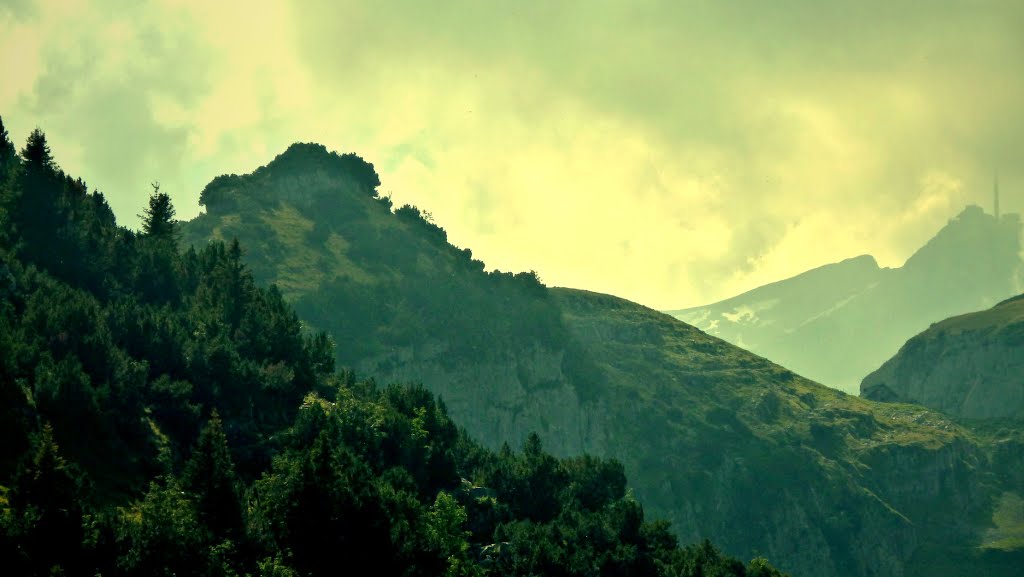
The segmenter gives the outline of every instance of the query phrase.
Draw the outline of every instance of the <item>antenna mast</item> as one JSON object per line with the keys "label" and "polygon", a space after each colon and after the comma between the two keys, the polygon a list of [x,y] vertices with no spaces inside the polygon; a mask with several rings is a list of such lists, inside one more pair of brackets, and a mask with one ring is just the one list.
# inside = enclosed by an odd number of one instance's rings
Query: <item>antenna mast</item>
{"label": "antenna mast", "polygon": [[996,171],[994,178],[994,216],[998,221],[1000,217],[999,192],[998,171]]}

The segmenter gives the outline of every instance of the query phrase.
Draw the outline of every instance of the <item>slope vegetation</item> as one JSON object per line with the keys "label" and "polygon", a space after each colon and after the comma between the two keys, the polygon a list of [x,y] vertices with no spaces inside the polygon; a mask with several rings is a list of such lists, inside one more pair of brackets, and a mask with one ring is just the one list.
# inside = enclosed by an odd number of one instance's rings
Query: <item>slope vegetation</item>
{"label": "slope vegetation", "polygon": [[544,287],[533,273],[488,272],[469,250],[453,247],[429,215],[410,205],[393,210],[388,199],[379,197],[371,166],[313,145],[296,145],[251,175],[219,177],[202,193],[207,212],[186,225],[187,241],[201,245],[213,239],[243,238],[253,246],[245,258],[260,282],[287,282],[285,292],[305,323],[335,335],[339,364],[379,379],[420,382],[442,397],[452,416],[488,447],[522,443],[534,430],[556,455],[595,453],[622,461],[636,495],[655,515],[669,519],[684,541],[709,537],[741,557],[762,552],[793,573],[828,576],[921,575],[927,558],[930,574],[955,574],[964,559],[977,566],[997,568],[990,552],[980,549],[1006,479],[991,473],[987,443],[940,414],[916,406],[872,403],[825,387],[671,317],[610,295]]}
{"label": "slope vegetation", "polygon": [[444,405],[422,386],[382,386],[334,371],[334,349],[324,334],[306,332],[276,286],[261,287],[241,260],[242,246],[217,242],[181,252],[169,196],[153,192],[140,234],[117,226],[103,197],[59,170],[40,131],[34,132],[19,158],[0,125],[0,341],[0,551],[5,575],[316,576],[353,572],[400,576],[608,575],[782,577],[761,557],[745,564],[724,555],[708,542],[681,548],[665,522],[645,522],[642,505],[628,492],[622,464],[586,456],[560,460],[544,451],[537,435],[526,438],[521,451],[490,451],[471,440],[449,417]]}

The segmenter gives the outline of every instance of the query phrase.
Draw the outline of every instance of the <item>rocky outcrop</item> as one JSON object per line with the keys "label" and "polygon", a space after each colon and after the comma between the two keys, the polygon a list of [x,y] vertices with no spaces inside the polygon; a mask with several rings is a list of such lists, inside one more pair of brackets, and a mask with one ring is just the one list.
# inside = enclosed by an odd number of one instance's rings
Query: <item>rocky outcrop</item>
{"label": "rocky outcrop", "polygon": [[910,339],[896,355],[863,380],[861,387],[862,397],[880,401],[917,403],[952,415],[973,419],[1024,417],[1024,297],[1004,302],[987,311],[955,317],[934,325],[926,331]]}
{"label": "rocky outcrop", "polygon": [[570,380],[563,370],[565,351],[552,351],[539,346],[514,353],[507,351],[475,363],[453,366],[446,361],[447,344],[429,341],[419,346],[406,347],[387,355],[365,361],[357,368],[360,374],[372,375],[384,382],[413,382],[425,384],[443,399],[449,411],[473,437],[496,449],[504,442],[518,448],[531,432],[537,432],[545,441],[545,448],[558,456],[578,455],[583,453],[608,454],[609,414],[604,402],[596,401],[583,406]]}

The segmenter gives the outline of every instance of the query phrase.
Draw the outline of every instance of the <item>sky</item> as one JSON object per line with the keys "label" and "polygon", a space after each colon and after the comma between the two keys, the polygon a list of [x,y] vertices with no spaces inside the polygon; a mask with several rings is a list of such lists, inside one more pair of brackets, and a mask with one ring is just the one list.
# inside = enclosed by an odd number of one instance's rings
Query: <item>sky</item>
{"label": "sky", "polygon": [[1015,0],[962,2],[761,0],[615,1],[370,1],[307,0],[291,2],[180,0],[0,0],[0,115],[19,149],[33,127],[43,128],[60,167],[105,193],[121,223],[134,228],[154,182],[172,196],[180,219],[196,216],[201,188],[218,174],[252,172],[295,142],[319,142],[340,153],[354,152],[375,165],[383,193],[429,211],[457,246],[469,248],[493,270],[536,270],[545,283],[610,293],[662,310],[706,304],[843,258],[872,253],[882,266],[899,266],[969,202],[991,209],[993,175],[998,169],[1003,212],[1024,210],[1024,3]]}

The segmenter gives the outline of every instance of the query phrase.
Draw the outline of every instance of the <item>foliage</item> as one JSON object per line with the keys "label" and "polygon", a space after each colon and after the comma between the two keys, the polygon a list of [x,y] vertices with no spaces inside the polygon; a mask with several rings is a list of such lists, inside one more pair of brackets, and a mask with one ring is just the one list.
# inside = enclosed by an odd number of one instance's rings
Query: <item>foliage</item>
{"label": "foliage", "polygon": [[177,224],[175,220],[175,210],[167,193],[161,192],[159,184],[153,183],[153,191],[149,203],[142,216],[142,231],[146,236],[160,238],[174,238],[177,233]]}
{"label": "foliage", "polygon": [[354,156],[329,153],[320,145],[297,144],[248,176],[227,175],[214,178],[202,195],[208,213],[184,225],[184,243],[202,246],[212,239],[238,237],[247,246],[246,260],[258,281],[277,282],[302,319],[331,334],[337,345],[337,362],[342,366],[354,366],[368,358],[390,363],[397,352],[420,344],[425,334],[446,351],[439,361],[451,365],[470,359],[500,357],[509,347],[558,347],[566,338],[560,315],[535,272],[486,271],[469,249],[458,249],[447,242],[447,233],[429,213],[407,203],[391,211],[391,201],[376,192],[379,181],[371,165]]}
{"label": "foliage", "polygon": [[[535,435],[520,450],[487,451],[467,437],[449,417],[445,406],[421,386],[379,386],[334,369],[331,338],[305,330],[277,287],[261,287],[243,261],[238,240],[181,251],[173,231],[173,208],[167,195],[154,190],[141,235],[117,226],[101,195],[59,171],[41,131],[35,131],[0,195],[0,217],[16,224],[0,242],[0,389],[4,443],[0,458],[0,547],[8,569],[19,575],[216,575],[309,576],[335,574],[357,560],[372,561],[375,575],[686,575],[705,558],[731,572],[699,574],[743,575],[746,568],[711,549],[680,549],[664,523],[646,523],[641,506],[628,494],[621,465],[589,456],[562,461],[545,452]],[[507,290],[527,295],[539,285],[535,277],[498,277]]]}

